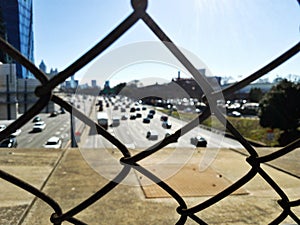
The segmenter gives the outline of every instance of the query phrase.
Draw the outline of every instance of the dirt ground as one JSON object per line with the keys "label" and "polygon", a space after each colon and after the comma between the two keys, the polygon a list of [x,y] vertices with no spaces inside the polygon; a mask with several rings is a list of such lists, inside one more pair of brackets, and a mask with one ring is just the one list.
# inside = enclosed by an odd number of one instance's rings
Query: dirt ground
{"label": "dirt ground", "polygon": [[[89,157],[94,160],[95,164],[91,166],[78,149],[56,150],[51,151],[42,149],[15,149],[14,151],[6,150],[1,151],[1,170],[23,179],[45,193],[56,201],[65,213],[98,191],[109,182],[108,176],[114,177],[120,168],[112,164],[104,158],[96,158],[101,150],[97,149],[89,150]],[[87,224],[176,224],[180,217],[176,210],[179,205],[175,199],[169,197],[147,198],[139,180],[141,175],[132,169],[123,182],[117,186],[89,207],[75,215],[74,217]],[[257,175],[243,186],[243,194],[232,195],[195,214],[208,224],[268,224],[281,214],[282,209],[276,201],[281,198],[273,189],[260,175]],[[15,186],[2,179],[0,183],[0,224],[51,225],[50,218],[54,211],[47,204]],[[213,170],[217,174],[228,181],[227,186],[235,182],[246,174],[251,169],[244,155],[228,149],[221,149],[212,163],[209,167],[209,171]],[[273,179],[291,200],[299,199],[300,179],[268,165],[261,165],[262,169]],[[164,175],[164,168],[169,168],[170,164],[166,165],[159,161],[172,153],[172,149],[165,149],[140,162],[142,166],[150,169],[159,177]],[[200,204],[212,198],[212,195],[203,195],[183,198],[189,208]],[[193,152],[192,157],[184,165],[197,165],[206,151],[200,148]],[[299,161],[295,166],[294,153],[286,157],[285,162],[276,163],[278,167],[283,163],[285,167],[297,172]],[[198,176],[186,173],[180,182],[188,182],[191,187],[198,185],[202,182]],[[122,157],[117,151],[111,150],[109,154],[118,160]],[[297,224],[289,216],[282,224]],[[291,209],[299,218],[300,214],[300,206]],[[185,224],[191,225],[198,223],[188,218]],[[200,171],[197,167],[195,173],[205,173],[206,170]],[[186,154],[188,150],[182,150],[177,154]],[[275,151],[275,149],[267,149],[266,151]],[[62,224],[72,224],[67,221]],[[171,178],[177,175],[176,171]]]}

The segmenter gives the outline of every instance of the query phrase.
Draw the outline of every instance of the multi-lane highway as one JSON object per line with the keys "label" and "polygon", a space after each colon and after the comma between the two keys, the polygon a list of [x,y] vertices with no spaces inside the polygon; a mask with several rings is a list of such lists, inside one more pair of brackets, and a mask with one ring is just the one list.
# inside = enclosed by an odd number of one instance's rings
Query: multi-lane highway
{"label": "multi-lane highway", "polygon": [[[103,111],[107,113],[111,123],[112,118],[117,117],[121,118],[122,115],[126,115],[129,119],[125,120],[120,120],[120,125],[108,128],[108,131],[117,138],[129,148],[132,149],[144,149],[156,143],[157,140],[148,140],[146,137],[147,132],[154,129],[158,134],[158,141],[163,139],[167,133],[171,134],[187,123],[169,116],[169,120],[173,126],[169,129],[162,128],[162,122],[160,118],[163,114],[157,110],[153,118],[149,124],[143,123],[143,118],[147,117],[149,110],[154,108],[147,106],[146,110],[142,110],[142,105],[138,105],[132,102],[131,101],[129,109],[124,107],[128,102],[123,103],[126,100],[120,100],[113,104],[108,107],[106,107],[104,103]],[[185,147],[195,148],[190,141],[190,137],[200,136],[204,137],[208,142],[207,147],[210,148],[230,147],[237,148],[241,147],[240,143],[234,140],[225,137],[221,134],[215,133],[208,130],[198,127],[179,138],[178,143],[171,143],[168,147]],[[81,147],[88,148],[111,148],[114,146],[101,136],[90,133],[81,144]],[[137,113],[141,113],[143,117],[131,120],[130,115],[136,115]],[[130,108],[140,108],[140,111],[130,112]],[[91,116],[94,117],[95,122],[96,120],[96,107]],[[126,112],[121,112],[121,108],[125,108]],[[118,109],[114,108],[118,105]]]}
{"label": "multi-lane highway", "polygon": [[[61,148],[67,147],[70,142],[70,114],[66,111],[62,114],[59,106],[55,104],[55,110],[59,113],[54,117],[50,117],[50,113],[40,113],[38,116],[45,122],[46,126],[44,130],[36,132],[33,131],[33,127],[35,123],[32,120],[20,128],[21,132],[17,137],[18,144],[17,148],[42,148],[49,138],[54,136],[60,138],[62,142]],[[95,100],[90,96],[74,95],[70,97],[62,96],[67,102],[73,103],[74,107],[81,111],[87,115],[89,114],[91,109],[94,104],[93,100]],[[74,134],[78,131],[82,132],[83,127],[83,123],[76,118],[74,118]],[[7,125],[13,121],[1,121],[0,124]]]}
{"label": "multi-lane highway", "polygon": [[55,117],[50,117],[50,114],[43,113],[39,114],[39,115],[44,122],[45,122],[46,126],[44,130],[40,132],[33,132],[34,122],[30,122],[21,127],[22,132],[17,138],[18,144],[18,148],[42,148],[45,143],[50,137],[55,136],[61,138],[62,142],[62,148],[66,145],[70,138],[70,121],[68,113],[63,114],[59,114]]}
{"label": "multi-lane highway", "polygon": [[[167,133],[172,134],[187,123],[180,120],[169,116],[168,120],[172,123],[172,127],[168,129],[162,127],[162,122],[160,119],[163,114],[157,110],[153,118],[150,123],[143,123],[143,119],[146,118],[152,108],[151,106],[138,105],[137,103],[117,97],[107,106],[102,96],[103,106],[103,111],[107,113],[110,125],[112,122],[112,118],[116,117],[120,118],[120,124],[116,126],[108,126],[108,131],[117,138],[130,149],[145,149],[153,145],[158,141],[163,139]],[[55,117],[50,117],[50,114],[38,114],[46,124],[45,130],[38,132],[32,132],[34,123],[30,122],[21,127],[22,132],[17,138],[18,144],[18,148],[42,148],[46,141],[53,136],[59,137],[62,141],[62,148],[66,147],[70,140],[70,114],[66,112],[65,114],[59,114]],[[179,138],[177,143],[172,143],[167,147],[176,147],[195,148],[190,141],[191,137],[201,136],[207,139],[207,148],[219,148],[223,147],[240,148],[241,146],[239,142],[225,137],[221,134],[212,132],[209,130],[197,127]],[[72,102],[74,106],[95,121],[97,121],[96,116],[99,107],[94,104],[97,102],[94,97],[77,95],[70,98],[65,98],[66,101]],[[80,143],[80,147],[85,148],[114,148],[114,145],[99,135],[88,131],[86,135],[81,137]],[[84,125],[81,121],[75,119],[75,132],[79,131],[82,135],[84,127],[88,129],[90,128]],[[155,130],[158,135],[158,140],[150,140],[146,138],[146,133],[151,130]],[[135,115],[138,113],[142,114],[141,118],[130,120],[130,115]],[[130,112],[130,108],[138,108],[141,110],[134,112]],[[124,114],[128,118],[125,120],[121,119]],[[60,108],[56,106],[58,113]],[[128,108],[124,107],[128,104]],[[145,111],[142,107],[146,107]]]}

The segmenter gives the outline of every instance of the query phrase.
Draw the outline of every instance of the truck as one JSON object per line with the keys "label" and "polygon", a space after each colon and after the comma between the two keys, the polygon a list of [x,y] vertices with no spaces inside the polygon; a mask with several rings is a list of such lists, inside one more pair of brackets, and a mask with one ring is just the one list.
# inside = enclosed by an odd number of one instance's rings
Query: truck
{"label": "truck", "polygon": [[99,125],[103,128],[107,130],[108,128],[108,117],[107,113],[103,112],[97,112],[97,121]]}

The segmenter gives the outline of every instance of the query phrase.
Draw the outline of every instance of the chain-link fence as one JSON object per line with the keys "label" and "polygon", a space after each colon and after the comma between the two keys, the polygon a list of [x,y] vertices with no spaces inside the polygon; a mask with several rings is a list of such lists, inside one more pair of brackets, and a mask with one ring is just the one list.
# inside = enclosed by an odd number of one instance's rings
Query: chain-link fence
{"label": "chain-link fence", "polygon": [[[25,67],[40,81],[41,85],[37,87],[35,93],[39,98],[32,108],[11,124],[6,129],[1,131],[0,141],[31,120],[36,115],[51,101],[64,108],[86,124],[91,127],[96,127],[98,134],[102,136],[115,145],[123,155],[119,162],[123,165],[122,171],[112,180],[90,197],[67,212],[63,212],[59,204],[52,198],[31,185],[6,172],[1,170],[0,174],[1,178],[29,192],[43,201],[53,208],[54,212],[50,218],[52,223],[57,225],[65,221],[75,224],[86,224],[75,218],[77,214],[84,210],[107,194],[114,188],[128,175],[131,170],[136,170],[154,182],[172,196],[178,202],[178,207],[176,210],[179,215],[178,224],[184,224],[189,218],[200,224],[206,224],[206,222],[195,214],[200,212],[225,198],[259,175],[267,182],[280,197],[278,204],[282,209],[282,213],[270,223],[273,224],[278,224],[284,220],[288,216],[293,219],[295,223],[300,224],[300,219],[293,211],[293,207],[300,207],[300,199],[291,201],[285,192],[269,175],[261,166],[262,163],[270,162],[287,154],[299,147],[300,138],[277,151],[268,155],[260,156],[253,147],[236,129],[225,117],[212,102],[216,103],[216,96],[221,93],[225,97],[246,86],[285,62],[297,54],[300,50],[300,43],[296,44],[277,58],[246,78],[223,90],[218,92],[214,91],[204,75],[201,74],[157,24],[150,15],[146,12],[147,4],[147,0],[132,0],[133,12],[118,26],[102,40],[72,64],[56,76],[49,80],[45,74],[23,56],[8,43],[0,38],[0,49],[8,54]],[[54,88],[63,82],[82,68],[104,51],[134,25],[134,24],[140,20],[144,22],[167,48],[197,80],[206,95],[202,100],[210,103],[209,107],[196,118],[171,135],[165,138],[160,142],[134,155],[130,152],[124,144],[92,120],[75,108],[53,93]],[[246,161],[251,167],[247,174],[221,192],[203,202],[192,207],[188,207],[184,199],[170,186],[150,171],[139,165],[139,161],[161,150],[166,146],[171,143],[177,142],[180,137],[199,125],[199,124],[210,116],[212,111],[217,118],[225,125],[227,130],[240,142],[247,151],[250,156],[246,158]]]}

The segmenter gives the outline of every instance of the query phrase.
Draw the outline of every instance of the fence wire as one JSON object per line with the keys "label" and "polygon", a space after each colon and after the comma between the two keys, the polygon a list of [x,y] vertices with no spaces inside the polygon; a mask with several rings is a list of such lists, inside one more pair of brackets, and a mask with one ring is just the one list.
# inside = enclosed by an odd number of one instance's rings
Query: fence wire
{"label": "fence wire", "polygon": [[222,93],[225,97],[244,87],[284,63],[295,55],[299,53],[300,49],[300,41],[281,55],[254,73],[237,83],[223,90],[215,92],[207,80],[193,65],[178,48],[146,11],[147,5],[147,0],[131,0],[133,11],[127,18],[102,40],[72,64],[56,76],[50,79],[32,63],[23,56],[17,50],[4,40],[0,38],[0,49],[8,54],[19,63],[25,67],[40,81],[41,85],[36,88],[35,94],[39,98],[35,104],[25,113],[4,130],[0,132],[0,141],[28,122],[35,116],[51,101],[59,105],[65,109],[87,125],[92,128],[96,127],[97,133],[105,138],[117,147],[123,155],[119,162],[124,166],[122,170],[113,180],[109,182],[102,188],[84,201],[67,212],[63,212],[59,204],[52,198],[36,188],[20,179],[2,170],[0,172],[0,177],[5,180],[23,189],[37,197],[49,205],[54,211],[50,219],[53,224],[58,225],[65,221],[75,224],[86,224],[74,217],[79,213],[84,210],[107,194],[114,188],[128,175],[131,170],[136,170],[144,175],[154,182],[167,192],[177,201],[178,205],[176,210],[179,216],[177,224],[185,224],[188,218],[199,224],[208,224],[195,214],[222,200],[247,183],[257,175],[259,175],[270,185],[280,198],[277,203],[282,209],[281,214],[270,223],[273,224],[278,224],[288,217],[292,218],[297,224],[300,224],[300,218],[293,212],[293,208],[300,206],[300,199],[291,201],[283,190],[264,170],[261,166],[262,163],[270,162],[287,154],[300,146],[300,138],[277,151],[268,155],[260,156],[257,152],[251,145],[224,116],[215,105],[209,105],[211,109],[214,109],[214,113],[218,120],[226,125],[226,129],[230,131],[249,153],[246,161],[251,167],[250,171],[237,181],[219,193],[205,201],[192,207],[188,207],[185,201],[174,189],[148,170],[141,166],[138,162],[160,150],[164,147],[171,143],[177,142],[178,138],[182,136],[197,126],[211,115],[209,107],[196,118],[177,131],[160,142],[134,155],[132,155],[124,144],[74,107],[53,93],[54,88],[81,69],[104,51],[134,25],[137,21],[142,20],[158,38],[194,77],[200,83],[201,89],[207,94],[202,98],[214,101],[214,96]]}

